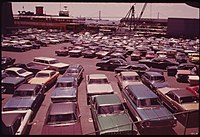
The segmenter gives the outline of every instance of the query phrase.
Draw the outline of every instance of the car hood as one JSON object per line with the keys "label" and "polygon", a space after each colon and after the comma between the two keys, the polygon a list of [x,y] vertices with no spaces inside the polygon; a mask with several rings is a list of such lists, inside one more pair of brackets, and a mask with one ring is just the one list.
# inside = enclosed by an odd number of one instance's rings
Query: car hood
{"label": "car hood", "polygon": [[[139,112],[142,119],[143,120],[147,120],[151,119],[154,120],[163,120],[170,119],[174,119],[174,118],[170,112],[163,106],[157,106],[153,107],[154,106],[150,107],[140,108],[138,110],[138,114]],[[160,118],[157,118],[158,117]]]}
{"label": "car hood", "polygon": [[183,103],[182,106],[184,110],[199,110],[199,103]]}
{"label": "car hood", "polygon": [[33,73],[31,72],[26,72],[21,74],[20,75],[20,76],[25,77],[30,76],[28,75],[33,75]]}
{"label": "car hood", "polygon": [[109,84],[90,84],[88,85],[87,86],[87,92],[90,94],[107,93],[113,93],[113,90],[111,85]]}
{"label": "car hood", "polygon": [[52,64],[49,66],[58,67],[68,67],[69,65],[70,64],[60,63],[55,63],[57,64]]}
{"label": "car hood", "polygon": [[12,97],[5,105],[3,108],[6,109],[10,109],[8,108],[12,109],[13,107],[13,109],[22,108],[31,108],[32,105],[35,99],[35,97]]}
{"label": "car hood", "polygon": [[81,135],[82,133],[81,124],[77,122],[78,123],[74,123],[69,125],[61,125],[63,126],[59,125],[61,126],[57,125],[44,125],[42,130],[42,134],[45,135]]}
{"label": "car hood", "polygon": [[[106,115],[102,115],[98,116],[99,126],[100,126],[100,130],[104,130],[99,134],[103,134],[111,132],[115,132],[130,131],[132,130],[132,126],[131,122],[132,123],[130,119],[126,113],[122,114]],[[134,124],[133,129],[133,130],[137,131],[137,129]],[[110,130],[105,130],[107,129],[108,129]],[[124,125],[126,126],[121,126]],[[117,128],[112,128],[115,127]],[[130,126],[129,124],[130,122]]]}
{"label": "car hood", "polygon": [[54,88],[56,89],[52,92],[51,97],[55,98],[58,97],[76,97],[77,90],[75,89],[77,88],[71,88],[63,87],[59,88],[61,87],[57,88]]}
{"label": "car hood", "polygon": [[49,77],[45,78],[40,78],[34,77],[36,78],[32,78],[28,83],[33,84],[41,84],[39,85],[46,83],[48,81]]}

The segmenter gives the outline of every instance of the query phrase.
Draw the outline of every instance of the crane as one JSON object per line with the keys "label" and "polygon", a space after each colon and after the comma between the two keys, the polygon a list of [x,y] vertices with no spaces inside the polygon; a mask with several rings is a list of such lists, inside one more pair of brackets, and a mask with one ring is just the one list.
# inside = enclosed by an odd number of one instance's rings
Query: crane
{"label": "crane", "polygon": [[129,33],[130,31],[129,36],[132,30],[132,24],[133,26],[134,31],[135,31],[140,20],[142,16],[147,5],[147,3],[145,3],[142,9],[138,18],[135,18],[135,8],[134,7],[136,4],[137,3],[133,4],[131,8],[128,12],[125,17],[120,20],[120,25],[124,23],[128,23],[129,21]]}

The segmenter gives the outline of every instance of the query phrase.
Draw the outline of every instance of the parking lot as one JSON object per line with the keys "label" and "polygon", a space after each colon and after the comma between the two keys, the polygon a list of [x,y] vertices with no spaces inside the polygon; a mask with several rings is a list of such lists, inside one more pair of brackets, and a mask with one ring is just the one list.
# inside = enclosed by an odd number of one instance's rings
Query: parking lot
{"label": "parking lot", "polygon": [[[52,45],[51,44],[47,47],[42,47],[39,49],[34,49],[24,52],[14,52],[2,51],[2,56],[7,56],[12,57],[16,59],[16,63],[28,63],[32,61],[34,57],[39,56],[52,57],[57,59],[61,62],[71,64],[81,64],[84,68],[84,78],[78,88],[78,102],[80,110],[81,115],[81,119],[82,129],[84,135],[91,134],[95,134],[95,132],[92,119],[91,117],[90,108],[87,104],[85,78],[86,75],[96,73],[104,73],[108,78],[114,90],[114,93],[118,95],[121,99],[121,95],[120,90],[117,84],[117,81],[115,77],[115,73],[112,71],[97,70],[96,65],[97,61],[101,60],[100,59],[94,58],[90,58],[76,57],[62,56],[58,56],[55,54],[55,50],[58,49],[63,46],[70,45],[70,43],[64,43],[60,44]],[[44,121],[48,106],[51,103],[50,96],[54,88],[54,86],[45,93],[45,97],[38,111],[33,120],[30,124],[30,130],[28,134],[33,135],[40,135]],[[186,129],[179,121],[177,125],[175,128],[171,129],[160,129],[162,130],[153,129],[148,131],[140,132],[139,134],[143,135],[147,134],[162,135],[176,135],[191,134],[195,134],[199,132],[197,127],[188,128]],[[188,84],[190,83],[177,83],[175,77],[170,77],[166,75],[166,72],[164,72],[164,77],[165,75],[166,80],[170,85],[171,87],[184,88],[190,85]],[[5,104],[12,95],[10,94],[2,94],[2,106]],[[128,57],[127,60],[130,61],[130,57]]]}

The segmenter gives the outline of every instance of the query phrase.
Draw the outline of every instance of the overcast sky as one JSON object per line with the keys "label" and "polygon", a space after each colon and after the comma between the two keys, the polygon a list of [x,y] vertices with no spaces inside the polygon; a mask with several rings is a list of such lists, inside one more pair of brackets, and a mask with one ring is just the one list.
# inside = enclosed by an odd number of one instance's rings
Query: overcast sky
{"label": "overcast sky", "polygon": [[[64,2],[65,3],[57,2],[12,2],[12,6],[13,12],[14,14],[18,14],[18,11],[22,11],[24,6],[24,11],[31,11],[35,13],[35,6],[42,6],[44,7],[43,11],[48,15],[58,15],[59,9],[63,10],[65,5],[66,7],[67,5],[69,12],[70,10],[70,16],[77,17],[79,16],[84,17],[98,17],[99,15],[99,11],[101,11],[101,17],[103,18],[110,17],[114,17],[119,19],[125,16],[128,12],[131,7],[134,3],[88,3],[84,2],[80,3]],[[199,9],[197,8],[192,7],[184,3],[148,3],[142,17],[147,18],[165,18],[163,19],[172,18],[199,18]],[[144,4],[145,3],[136,3],[135,8],[135,16],[139,16],[140,13]]]}

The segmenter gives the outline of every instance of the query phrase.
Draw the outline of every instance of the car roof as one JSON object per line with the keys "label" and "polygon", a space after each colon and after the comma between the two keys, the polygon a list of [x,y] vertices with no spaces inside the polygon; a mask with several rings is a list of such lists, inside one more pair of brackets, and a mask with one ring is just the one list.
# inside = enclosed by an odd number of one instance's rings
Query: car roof
{"label": "car roof", "polygon": [[123,76],[139,76],[137,72],[131,71],[125,71],[123,72],[124,71],[120,72]]}
{"label": "car roof", "polygon": [[44,57],[36,57],[33,59],[45,60],[49,61],[54,60],[56,60],[56,58]]}
{"label": "car roof", "polygon": [[49,113],[49,115],[56,115],[65,114],[74,113],[75,111],[75,104],[76,106],[75,102],[63,102],[59,103],[54,103],[50,104]]}
{"label": "car roof", "polygon": [[149,72],[144,72],[150,75],[151,76],[164,76],[162,74],[158,72],[148,71]]}
{"label": "car roof", "polygon": [[18,113],[6,113],[8,114],[3,114],[2,117],[2,119],[4,123],[7,127],[12,126],[16,120],[20,117],[22,117],[22,114]]}
{"label": "car roof", "polygon": [[75,81],[75,78],[71,76],[67,76],[65,77],[61,77],[56,81],[59,82],[65,83],[68,82]]}
{"label": "car roof", "polygon": [[101,79],[107,78],[108,77],[104,74],[89,74],[90,79],[102,78]]}
{"label": "car roof", "polygon": [[10,67],[5,70],[8,70],[15,71],[23,69],[19,67]]}
{"label": "car roof", "polygon": [[182,88],[178,89],[168,91],[173,93],[180,98],[183,97],[192,96],[196,96],[194,94],[186,89]]}
{"label": "car roof", "polygon": [[146,86],[143,84],[139,84],[135,85],[129,85],[127,86],[130,90],[132,93],[133,94],[136,96],[137,96],[138,99],[154,98],[155,98],[159,97],[158,96]]}
{"label": "car roof", "polygon": [[82,65],[78,64],[70,64],[68,68],[77,68]]}
{"label": "car roof", "polygon": [[95,97],[96,99],[97,104],[100,106],[111,104],[121,104],[121,102],[119,98],[116,94],[106,94],[104,95],[98,95]]}
{"label": "car roof", "polygon": [[16,90],[17,91],[35,91],[33,90],[37,89],[38,86],[42,86],[38,84],[23,84],[19,86]]}

